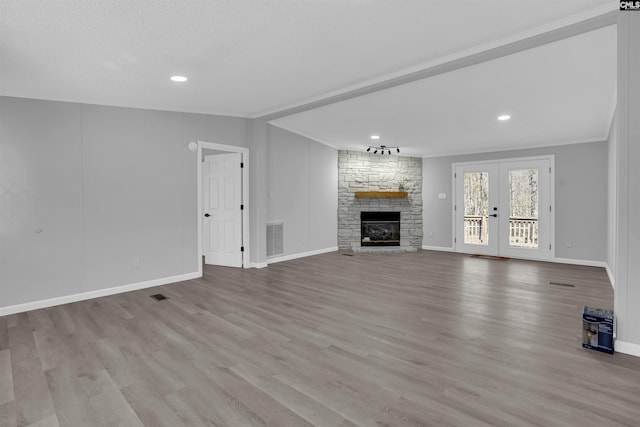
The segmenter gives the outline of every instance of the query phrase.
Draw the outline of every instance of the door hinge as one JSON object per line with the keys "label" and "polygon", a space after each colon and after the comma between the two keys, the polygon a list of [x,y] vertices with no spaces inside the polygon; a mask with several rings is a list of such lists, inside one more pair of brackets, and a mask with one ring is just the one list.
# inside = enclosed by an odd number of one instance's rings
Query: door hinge
{"label": "door hinge", "polygon": [[243,210],[244,210],[244,206],[245,205],[241,204],[240,209]]}
{"label": "door hinge", "polygon": [[457,243],[457,238],[454,237],[454,243]]}
{"label": "door hinge", "polygon": [[242,168],[244,168],[244,164],[242,161],[240,164],[241,169]]}
{"label": "door hinge", "polygon": [[454,178],[457,178],[457,173],[454,173]]}
{"label": "door hinge", "polygon": [[552,171],[552,169],[550,166],[549,168],[549,173],[553,172]]}
{"label": "door hinge", "polygon": [[552,207],[550,204],[549,209],[550,213],[552,211]]}
{"label": "door hinge", "polygon": [[457,211],[457,205],[454,205],[454,211]]}
{"label": "door hinge", "polygon": [[241,247],[241,252],[244,252],[244,246]]}
{"label": "door hinge", "polygon": [[550,243],[549,245],[549,249],[550,251],[552,246]]}

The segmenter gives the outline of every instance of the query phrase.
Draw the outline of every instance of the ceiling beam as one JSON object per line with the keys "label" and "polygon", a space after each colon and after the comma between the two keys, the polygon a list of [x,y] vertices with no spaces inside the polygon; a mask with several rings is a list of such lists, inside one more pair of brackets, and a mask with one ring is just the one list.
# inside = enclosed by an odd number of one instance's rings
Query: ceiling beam
{"label": "ceiling beam", "polygon": [[269,121],[299,113],[373,93],[464,68],[541,46],[612,25],[617,24],[618,11],[611,11],[606,13],[564,26],[507,43],[419,70],[330,96],[255,117],[260,120]]}

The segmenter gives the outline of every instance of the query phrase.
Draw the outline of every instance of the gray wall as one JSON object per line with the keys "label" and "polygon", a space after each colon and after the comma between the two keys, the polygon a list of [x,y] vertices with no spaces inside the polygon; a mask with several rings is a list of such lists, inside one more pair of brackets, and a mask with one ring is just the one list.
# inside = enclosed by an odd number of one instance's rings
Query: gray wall
{"label": "gray wall", "polygon": [[268,191],[267,206],[267,222],[284,221],[284,256],[337,248],[337,163],[337,150],[274,126],[268,126],[268,148],[267,161],[269,166],[267,174]]}
{"label": "gray wall", "polygon": [[255,266],[260,267],[266,267],[266,230],[267,208],[267,178],[268,162],[267,158],[268,140],[267,123],[262,120],[251,120],[250,129],[249,146],[250,154],[250,181],[249,185],[250,189],[250,240],[251,244],[250,253],[250,257]]}
{"label": "gray wall", "polygon": [[[607,146],[606,142],[597,142],[552,147],[423,159],[423,169],[424,237],[423,244],[427,247],[451,248],[452,244],[452,163],[546,155],[555,155],[555,225],[556,257],[577,260],[605,262],[607,254],[608,176]],[[438,193],[447,193],[447,200],[438,199]],[[572,248],[565,247],[566,239],[572,241]]]}
{"label": "gray wall", "polygon": [[616,163],[616,201],[617,231],[615,236],[616,258],[614,272],[615,281],[614,302],[617,321],[617,330],[616,351],[623,351],[640,357],[640,229],[636,226],[635,218],[640,209],[640,126],[640,78],[640,50],[637,45],[640,38],[640,13],[619,12],[618,25],[618,116]]}
{"label": "gray wall", "polygon": [[[197,268],[196,185],[196,154],[186,149],[189,141],[201,140],[239,146],[248,145],[248,120],[237,118],[0,97],[0,308],[30,302],[196,272]],[[140,262],[140,268],[133,268],[136,257]]]}

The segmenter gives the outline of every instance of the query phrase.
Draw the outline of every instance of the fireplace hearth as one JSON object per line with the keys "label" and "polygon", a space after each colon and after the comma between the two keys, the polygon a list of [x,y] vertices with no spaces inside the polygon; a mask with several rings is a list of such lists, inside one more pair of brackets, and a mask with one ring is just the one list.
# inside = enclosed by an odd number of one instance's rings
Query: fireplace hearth
{"label": "fireplace hearth", "polygon": [[361,212],[361,246],[400,246],[400,212]]}

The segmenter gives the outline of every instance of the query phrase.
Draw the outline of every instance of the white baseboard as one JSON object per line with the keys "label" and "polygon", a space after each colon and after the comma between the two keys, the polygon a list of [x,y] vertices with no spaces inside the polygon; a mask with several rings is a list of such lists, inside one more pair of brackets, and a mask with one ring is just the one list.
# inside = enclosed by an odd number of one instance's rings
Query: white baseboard
{"label": "white baseboard", "polygon": [[195,272],[146,281],[103,289],[47,299],[19,304],[5,307],[0,307],[0,316],[13,314],[65,304],[85,300],[127,292],[183,281],[194,279],[202,277],[202,273]]}
{"label": "white baseboard", "polygon": [[269,264],[274,263],[286,261],[320,254],[338,251],[338,247],[331,247],[317,250],[300,253],[283,256],[278,257],[268,258],[267,261]]}
{"label": "white baseboard", "polygon": [[424,245],[423,244],[422,249],[425,250],[441,251],[448,252],[453,252],[453,248],[451,247],[431,246]]}
{"label": "white baseboard", "polygon": [[632,343],[616,340],[615,343],[615,352],[619,352],[638,357],[640,357],[640,345]]}
{"label": "white baseboard", "polygon": [[265,268],[269,265],[268,264],[267,262],[250,262],[247,266],[247,268],[255,268],[259,269],[261,268]]}
{"label": "white baseboard", "polygon": [[607,263],[602,261],[582,260],[576,259],[558,258],[557,257],[548,261],[552,262],[568,264],[577,265],[589,266],[596,267],[607,268]]}

